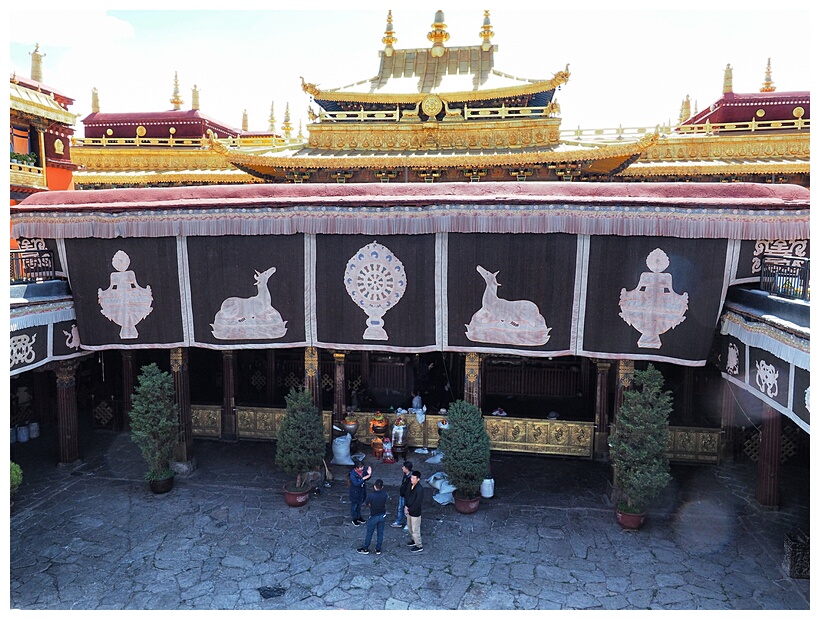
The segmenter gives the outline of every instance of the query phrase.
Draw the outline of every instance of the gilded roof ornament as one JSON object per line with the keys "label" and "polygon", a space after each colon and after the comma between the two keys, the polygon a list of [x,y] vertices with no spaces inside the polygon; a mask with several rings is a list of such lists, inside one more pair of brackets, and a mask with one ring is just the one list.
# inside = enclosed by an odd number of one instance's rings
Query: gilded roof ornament
{"label": "gilded roof ornament", "polygon": [[291,121],[289,109],[289,103],[286,103],[286,108],[285,112],[284,121],[281,128],[283,134],[285,138],[290,139],[292,136],[292,132],[293,128],[291,124]]}
{"label": "gilded roof ornament", "polygon": [[92,113],[99,113],[100,109],[98,91],[95,86],[92,90],[91,103]]}
{"label": "gilded roof ornament", "polygon": [[385,49],[384,52],[386,56],[392,56],[394,50],[393,45],[399,40],[393,35],[395,35],[392,18],[392,10],[388,10],[386,29],[382,41],[385,45]]}
{"label": "gilded roof ornament", "polygon": [[321,91],[315,84],[306,82],[302,76],[300,76],[302,91],[310,95],[314,96],[318,95]]}
{"label": "gilded roof ornament", "polygon": [[200,110],[200,103],[199,92],[198,88],[195,84],[192,89],[192,99],[191,110]]}
{"label": "gilded roof ornament", "polygon": [[248,118],[248,114],[246,108],[244,111],[243,109],[242,124],[242,131],[247,132],[249,129]]}
{"label": "gilded roof ornament", "polygon": [[179,73],[175,72],[174,84],[174,88],[172,96],[170,102],[173,106],[173,110],[180,110],[183,103],[183,101],[180,95],[178,78],[178,74]]}
{"label": "gilded roof ornament", "polygon": [[489,51],[492,46],[490,40],[494,35],[490,20],[490,10],[484,10],[484,18],[481,32],[478,34],[482,40],[481,47],[483,51]]}
{"label": "gilded roof ornament", "polygon": [[274,114],[274,102],[271,102],[270,115],[268,120],[269,122],[269,131],[274,132],[276,131],[275,124],[276,126],[276,122]]}
{"label": "gilded roof ornament", "polygon": [[724,94],[733,92],[732,75],[732,69],[731,65],[727,63],[724,74],[724,79],[723,92]]}
{"label": "gilded roof ornament", "polygon": [[34,51],[30,53],[32,59],[31,68],[31,79],[34,81],[41,82],[43,81],[42,72],[42,58],[46,55],[39,52],[39,44],[36,42]]}
{"label": "gilded roof ornament", "polygon": [[772,79],[771,70],[771,60],[769,57],[767,64],[765,75],[764,82],[761,88],[760,87],[760,92],[775,92],[776,88],[773,83]]}
{"label": "gilded roof ornament", "polygon": [[689,96],[688,94],[682,102],[678,120],[679,124],[682,123],[691,117],[691,105]]}
{"label": "gilded roof ornament", "polygon": [[440,10],[435,12],[434,22],[431,26],[432,30],[427,35],[428,40],[432,41],[433,45],[430,52],[433,57],[443,57],[445,50],[444,43],[449,40],[450,36],[446,30],[447,26],[444,22],[444,12]]}

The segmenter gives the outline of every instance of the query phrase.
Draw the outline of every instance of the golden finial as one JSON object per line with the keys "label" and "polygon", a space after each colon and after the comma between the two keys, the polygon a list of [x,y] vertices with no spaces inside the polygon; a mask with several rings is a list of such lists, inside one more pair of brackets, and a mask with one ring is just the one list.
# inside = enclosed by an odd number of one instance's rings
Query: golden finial
{"label": "golden finial", "polygon": [[198,86],[194,85],[192,91],[192,101],[191,110],[200,110],[200,102]]}
{"label": "golden finial", "polygon": [[286,103],[286,109],[285,114],[284,121],[281,128],[283,134],[285,138],[291,138],[292,130],[293,128],[290,121],[289,103]]}
{"label": "golden finial", "polygon": [[682,123],[691,117],[691,105],[689,95],[687,95],[685,99],[682,103],[678,120],[679,124]]}
{"label": "golden finial", "polygon": [[31,80],[38,82],[43,82],[42,71],[42,58],[46,55],[39,52],[39,44],[35,44],[35,50],[29,54],[32,56],[31,71]]}
{"label": "golden finial", "polygon": [[445,51],[444,42],[449,41],[450,35],[446,31],[447,26],[444,22],[444,12],[440,10],[435,12],[434,22],[431,26],[432,29],[427,35],[428,40],[432,41],[433,45],[430,52],[433,57],[442,57]]}
{"label": "golden finial", "polygon": [[274,114],[274,102],[271,103],[271,104],[269,120],[269,128],[268,128],[270,132],[275,132],[275,126],[276,122]]}
{"label": "golden finial", "polygon": [[302,140],[304,140],[304,137],[302,129],[302,122],[301,120],[299,121],[297,139]]}
{"label": "golden finial", "polygon": [[98,91],[96,87],[92,87],[91,103],[92,113],[99,113],[100,109],[99,102]]}
{"label": "golden finial", "polygon": [[492,46],[490,40],[494,35],[490,21],[490,10],[484,10],[484,18],[482,27],[482,31],[478,34],[482,40],[481,46],[483,51],[489,51]]}
{"label": "golden finial", "polygon": [[173,106],[173,110],[180,110],[183,103],[179,90],[178,74],[179,73],[175,72],[174,84],[174,88],[172,96],[170,102]]}
{"label": "golden finial", "polygon": [[385,56],[392,56],[394,50],[392,45],[397,42],[397,38],[394,36],[395,34],[393,27],[392,14],[392,10],[388,10],[386,29],[382,41],[385,45]]}
{"label": "golden finial", "polygon": [[759,92],[775,92],[776,89],[772,81],[771,70],[771,60],[769,57],[767,64],[764,82]]}
{"label": "golden finial", "polygon": [[244,111],[243,109],[242,126],[242,131],[247,132],[248,130],[248,114],[246,108]]}
{"label": "golden finial", "polygon": [[733,92],[732,77],[732,69],[731,65],[727,63],[726,68],[724,74],[724,79],[723,92],[724,94]]}

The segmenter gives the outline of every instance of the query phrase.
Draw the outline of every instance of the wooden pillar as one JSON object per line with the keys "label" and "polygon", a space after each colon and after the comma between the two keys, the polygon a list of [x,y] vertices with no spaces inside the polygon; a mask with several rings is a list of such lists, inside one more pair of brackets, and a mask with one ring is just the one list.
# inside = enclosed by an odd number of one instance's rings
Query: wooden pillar
{"label": "wooden pillar", "polygon": [[481,358],[479,354],[474,352],[466,353],[465,364],[464,395],[464,400],[481,408],[481,397],[480,372]]}
{"label": "wooden pillar", "polygon": [[122,429],[130,427],[130,415],[132,407],[132,399],[134,391],[134,379],[133,350],[121,350],[122,364],[122,382],[123,404],[123,417],[122,424],[114,428]]}
{"label": "wooden pillar", "polygon": [[693,418],[694,384],[694,371],[692,367],[684,367],[683,371],[684,375],[682,388],[680,394],[681,398],[680,409],[683,424],[687,425],[691,424]]}
{"label": "wooden pillar", "polygon": [[321,402],[319,368],[319,356],[317,347],[307,347],[305,350],[305,361],[304,365],[305,369],[304,388],[310,390],[312,395],[314,404],[321,410],[322,406]]}
{"label": "wooden pillar", "polygon": [[341,422],[345,416],[346,410],[346,392],[345,388],[346,384],[345,373],[345,353],[334,353],[334,390],[333,413],[332,418],[334,422]]}
{"label": "wooden pillar", "polygon": [[595,434],[593,448],[593,455],[596,460],[607,460],[609,451],[608,438],[609,440],[609,414],[608,391],[608,381],[610,361],[596,360],[596,388],[595,411]]}
{"label": "wooden pillar", "polygon": [[734,462],[735,454],[735,401],[731,383],[724,379],[722,389],[721,418],[721,443],[719,449],[719,458],[723,461]]}
{"label": "wooden pillar", "polygon": [[365,390],[369,388],[370,366],[370,360],[369,351],[361,351],[361,381],[360,390]]}
{"label": "wooden pillar", "polygon": [[276,378],[276,363],[275,350],[269,348],[266,352],[266,402],[268,406],[271,406],[275,398]]}
{"label": "wooden pillar", "polygon": [[779,501],[778,489],[781,451],[781,414],[770,407],[764,406],[761,434],[758,465],[757,471],[756,500],[764,507],[777,509]]}
{"label": "wooden pillar", "polygon": [[192,415],[190,399],[190,387],[188,367],[188,348],[179,347],[171,350],[170,355],[170,365],[174,382],[175,394],[175,402],[178,407],[179,440],[174,450],[173,460],[171,467],[177,474],[188,475],[195,469],[195,461],[193,455],[193,448]]}
{"label": "wooden pillar", "polygon": [[235,401],[235,380],[236,358],[233,350],[226,350],[222,352],[223,360],[223,405],[221,425],[221,438],[224,439],[234,441],[238,439],[236,410]]}
{"label": "wooden pillar", "polygon": [[59,361],[55,371],[57,390],[58,431],[58,465],[63,466],[73,466],[79,462],[79,426],[76,393],[76,382],[75,377],[78,364],[76,360],[68,360]]}

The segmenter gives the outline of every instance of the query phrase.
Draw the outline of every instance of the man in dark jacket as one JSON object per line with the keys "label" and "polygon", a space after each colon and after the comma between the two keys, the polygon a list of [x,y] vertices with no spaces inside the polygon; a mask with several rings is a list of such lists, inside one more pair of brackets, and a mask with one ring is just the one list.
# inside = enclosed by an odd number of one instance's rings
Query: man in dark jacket
{"label": "man in dark jacket", "polygon": [[420,472],[416,470],[412,472],[410,479],[410,486],[407,490],[405,496],[405,513],[408,518],[409,531],[411,538],[407,545],[412,553],[418,553],[423,551],[421,532],[421,514],[424,492],[420,482]]}
{"label": "man in dark jacket", "polygon": [[371,514],[367,521],[366,535],[363,547],[357,549],[358,554],[369,554],[369,546],[373,535],[374,529],[377,533],[377,538],[375,551],[376,555],[380,555],[384,536],[384,527],[386,519],[386,504],[388,497],[386,492],[383,488],[383,480],[377,479],[374,484],[373,488],[373,492],[368,495],[363,505],[370,506]]}
{"label": "man in dark jacket", "polygon": [[410,479],[413,466],[413,463],[409,461],[404,461],[402,469],[403,475],[399,490],[399,499],[396,519],[391,525],[391,527],[408,529],[406,526],[406,517],[404,509],[405,505],[405,497],[407,490],[410,486]]}
{"label": "man in dark jacket", "polygon": [[361,506],[366,498],[366,492],[365,481],[371,477],[372,473],[372,468],[368,467],[366,472],[362,461],[357,461],[355,467],[350,471],[349,478],[350,484],[349,493],[349,497],[351,505],[351,517],[353,526],[360,526],[367,521],[361,517]]}

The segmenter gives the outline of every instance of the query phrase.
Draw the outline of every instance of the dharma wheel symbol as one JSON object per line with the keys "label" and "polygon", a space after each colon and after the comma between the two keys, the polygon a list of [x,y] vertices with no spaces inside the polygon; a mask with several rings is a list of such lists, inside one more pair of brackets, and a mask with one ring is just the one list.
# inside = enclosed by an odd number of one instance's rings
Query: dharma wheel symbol
{"label": "dharma wheel symbol", "polygon": [[406,289],[406,276],[403,263],[387,248],[375,241],[361,248],[349,259],[345,272],[345,287],[352,300],[367,314],[366,329],[362,338],[370,340],[388,340],[388,335],[384,328],[383,315],[402,298]]}

